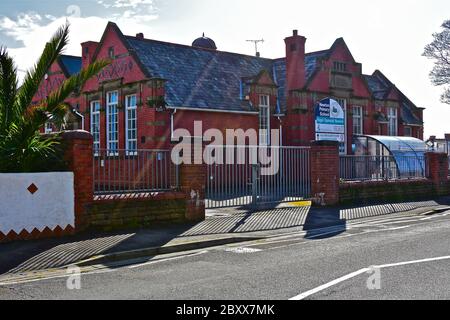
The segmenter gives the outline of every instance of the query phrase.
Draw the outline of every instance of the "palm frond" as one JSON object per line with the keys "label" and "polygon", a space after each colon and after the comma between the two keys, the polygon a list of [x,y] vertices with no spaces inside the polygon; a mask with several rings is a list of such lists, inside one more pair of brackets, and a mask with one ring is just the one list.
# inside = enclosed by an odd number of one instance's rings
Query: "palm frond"
{"label": "palm frond", "polygon": [[59,28],[50,41],[46,45],[44,50],[36,65],[32,69],[27,72],[22,85],[18,92],[15,107],[17,113],[22,114],[25,109],[30,105],[32,100],[39,88],[41,82],[53,63],[57,60],[58,57],[63,51],[68,42],[69,25],[68,23]]}
{"label": "palm frond", "polygon": [[14,120],[13,115],[12,109],[16,98],[17,90],[17,69],[12,59],[4,47],[0,47],[0,132],[5,131],[9,123]]}
{"label": "palm frond", "polygon": [[99,73],[103,68],[107,66],[110,62],[106,60],[100,60],[93,63],[87,67],[82,70],[77,74],[64,81],[60,88],[56,91],[51,94],[43,103],[46,108],[46,112],[53,114],[58,107],[68,98],[70,94],[78,90],[81,90],[85,83],[91,78]]}

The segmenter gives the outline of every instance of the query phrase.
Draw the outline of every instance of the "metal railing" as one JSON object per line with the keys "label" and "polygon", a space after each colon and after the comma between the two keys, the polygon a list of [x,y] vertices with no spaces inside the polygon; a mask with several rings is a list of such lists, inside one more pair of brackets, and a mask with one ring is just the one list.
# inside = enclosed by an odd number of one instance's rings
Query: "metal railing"
{"label": "metal railing", "polygon": [[425,178],[426,175],[425,156],[411,156],[342,156],[340,156],[340,177],[342,181],[374,181],[387,180],[410,179],[418,179]]}
{"label": "metal railing", "polygon": [[178,185],[178,167],[172,163],[170,150],[111,150],[101,149],[94,151],[93,170],[94,194],[98,195],[105,194],[120,194],[162,191],[170,190]]}

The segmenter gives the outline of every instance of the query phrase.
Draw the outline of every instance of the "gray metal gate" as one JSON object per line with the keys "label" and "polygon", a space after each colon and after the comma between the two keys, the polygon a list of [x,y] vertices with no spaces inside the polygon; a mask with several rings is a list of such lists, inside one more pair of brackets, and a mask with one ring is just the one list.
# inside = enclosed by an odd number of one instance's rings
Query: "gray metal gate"
{"label": "gray metal gate", "polygon": [[[209,151],[206,156],[208,177],[206,195],[206,208],[215,208],[255,206],[262,204],[273,204],[285,202],[301,201],[310,197],[311,190],[310,171],[310,147],[259,147],[247,146],[229,147],[223,146],[220,152]],[[259,157],[261,151],[270,155],[273,162],[269,165]],[[271,164],[273,171],[269,169]],[[229,153],[231,149],[235,150]]]}

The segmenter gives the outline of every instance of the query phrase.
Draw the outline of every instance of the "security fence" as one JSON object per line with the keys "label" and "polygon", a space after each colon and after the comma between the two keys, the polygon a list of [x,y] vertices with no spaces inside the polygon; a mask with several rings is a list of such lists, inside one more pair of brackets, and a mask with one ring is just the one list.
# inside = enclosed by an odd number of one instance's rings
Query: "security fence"
{"label": "security fence", "polygon": [[374,181],[387,180],[410,179],[416,179],[425,178],[426,174],[425,156],[421,155],[407,156],[403,155],[397,156],[354,156],[340,156],[340,177],[342,181]]}
{"label": "security fence", "polygon": [[93,170],[94,190],[94,194],[109,194],[132,193],[151,192],[169,190],[178,185],[178,167],[171,162],[171,154],[169,150],[111,150],[102,149],[94,151]]}

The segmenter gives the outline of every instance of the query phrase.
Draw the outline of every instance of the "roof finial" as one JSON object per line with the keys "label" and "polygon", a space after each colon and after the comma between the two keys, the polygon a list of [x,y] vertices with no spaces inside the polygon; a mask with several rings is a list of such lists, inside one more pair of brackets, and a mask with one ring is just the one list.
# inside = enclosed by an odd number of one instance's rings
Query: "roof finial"
{"label": "roof finial", "polygon": [[205,33],[203,31],[202,37],[204,38],[205,37]]}

